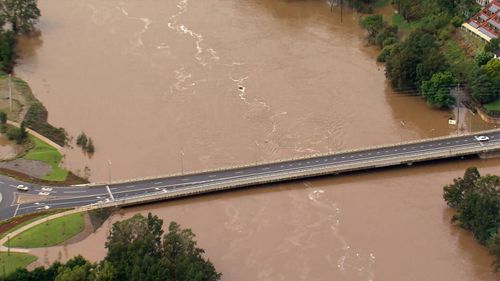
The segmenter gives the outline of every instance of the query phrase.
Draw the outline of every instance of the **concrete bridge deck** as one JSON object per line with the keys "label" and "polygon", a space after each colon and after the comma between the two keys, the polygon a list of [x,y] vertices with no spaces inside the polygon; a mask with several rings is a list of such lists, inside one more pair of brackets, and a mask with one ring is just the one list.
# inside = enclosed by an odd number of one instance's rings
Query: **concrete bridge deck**
{"label": "concrete bridge deck", "polygon": [[[344,172],[365,170],[383,167],[471,155],[494,155],[500,152],[500,130],[492,130],[480,133],[446,137],[361,149],[339,152],[296,159],[210,171],[173,176],[134,180],[111,184],[109,191],[104,184],[81,187],[66,187],[54,188],[48,192],[57,198],[48,200],[31,203],[7,205],[3,202],[0,206],[0,219],[5,219],[17,215],[35,212],[45,208],[66,208],[71,207],[98,208],[110,206],[125,206],[142,204],[158,201],[250,186],[332,174],[339,174]],[[41,190],[41,186],[32,186],[29,194],[38,194]],[[489,141],[478,141],[474,136],[483,135],[488,137]]]}

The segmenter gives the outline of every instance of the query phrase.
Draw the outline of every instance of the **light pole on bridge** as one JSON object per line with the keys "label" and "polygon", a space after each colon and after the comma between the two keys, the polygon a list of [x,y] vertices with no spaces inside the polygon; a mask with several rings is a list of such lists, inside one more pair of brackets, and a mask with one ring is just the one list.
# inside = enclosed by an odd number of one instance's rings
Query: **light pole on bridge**
{"label": "light pole on bridge", "polygon": [[108,166],[108,185],[112,184],[111,183],[111,164],[112,164],[110,160],[107,160]]}

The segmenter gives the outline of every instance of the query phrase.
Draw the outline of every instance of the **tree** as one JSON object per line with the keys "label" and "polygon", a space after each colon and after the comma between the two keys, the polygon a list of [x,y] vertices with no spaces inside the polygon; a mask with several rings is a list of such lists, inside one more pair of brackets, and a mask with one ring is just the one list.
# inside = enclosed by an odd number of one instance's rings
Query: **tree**
{"label": "tree", "polygon": [[369,37],[375,37],[376,34],[382,29],[384,25],[382,15],[375,14],[377,15],[370,15],[363,18],[362,18],[361,22],[361,26],[368,31],[369,35]]}
{"label": "tree", "polygon": [[491,77],[493,78],[496,77],[500,77],[500,60],[498,59],[491,59],[484,65],[484,69],[487,74]]}
{"label": "tree", "polygon": [[479,53],[474,57],[474,60],[479,66],[483,66],[484,65],[493,58],[493,54],[491,52],[487,52],[483,51]]}
{"label": "tree", "polygon": [[5,32],[0,32],[0,70],[7,73],[11,73],[13,69],[14,65],[15,54],[14,50],[15,46],[15,37],[13,32],[9,31]]}
{"label": "tree", "polygon": [[477,181],[480,177],[480,173],[476,167],[469,167],[465,172],[463,178],[454,179],[454,183],[450,185],[444,187],[443,197],[448,205],[448,206],[453,207],[458,207],[462,201],[464,196],[465,192],[473,189]]}
{"label": "tree", "polygon": [[433,63],[433,60],[442,61],[442,55],[436,53],[437,45],[435,36],[423,30],[414,30],[407,39],[399,43],[395,44],[391,52],[386,58],[386,75],[394,89],[399,90],[416,89],[420,87],[419,83],[427,77],[431,77],[435,72],[443,70],[443,66]]}
{"label": "tree", "polygon": [[4,18],[6,22],[12,23],[12,28],[15,33],[25,33],[31,31],[33,27],[37,22],[41,14],[39,9],[38,9],[36,0],[2,0],[0,3],[0,17]]}
{"label": "tree", "polygon": [[429,104],[436,107],[444,108],[448,108],[452,106],[455,102],[455,98],[450,94],[450,90],[457,82],[453,76],[450,72],[440,72],[433,75],[431,79],[422,83],[421,91],[422,95]]}
{"label": "tree", "polygon": [[500,269],[500,228],[498,228],[495,235],[490,239],[489,244],[489,253],[495,257],[495,259],[492,263],[495,272],[498,272]]}
{"label": "tree", "polygon": [[89,138],[88,141],[88,143],[86,147],[86,151],[91,154],[95,152],[95,148],[93,144],[93,142],[91,138]]}
{"label": "tree", "polygon": [[78,135],[76,142],[77,146],[79,146],[85,149],[87,146],[87,144],[88,140],[86,135],[83,131],[80,135]]}
{"label": "tree", "polygon": [[484,104],[495,100],[499,97],[500,93],[500,77],[492,77],[486,72],[485,68],[481,67],[474,71],[474,72],[471,76],[469,84],[469,89],[473,97],[482,104]]}
{"label": "tree", "polygon": [[484,47],[484,51],[486,52],[493,53],[497,50],[500,49],[500,38],[492,38]]}
{"label": "tree", "polygon": [[0,123],[1,125],[5,125],[7,120],[7,114],[5,112],[1,112],[0,110]]}

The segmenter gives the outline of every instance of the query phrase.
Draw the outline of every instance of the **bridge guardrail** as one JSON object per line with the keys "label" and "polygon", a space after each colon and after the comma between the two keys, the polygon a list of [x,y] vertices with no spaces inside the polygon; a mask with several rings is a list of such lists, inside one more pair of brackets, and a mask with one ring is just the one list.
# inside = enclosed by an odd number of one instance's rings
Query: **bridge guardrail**
{"label": "bridge guardrail", "polygon": [[480,147],[469,147],[446,149],[421,153],[413,153],[406,155],[401,155],[380,159],[375,159],[363,162],[307,168],[267,175],[259,175],[251,177],[230,180],[228,181],[196,185],[174,190],[160,191],[153,194],[140,195],[119,199],[113,201],[84,206],[83,208],[91,209],[118,206],[127,206],[143,204],[153,202],[214,192],[233,189],[241,187],[266,184],[289,180],[327,175],[332,174],[336,174],[370,168],[376,168],[399,165],[403,164],[462,156],[481,153],[486,153],[500,150],[500,142],[498,143],[493,143]]}

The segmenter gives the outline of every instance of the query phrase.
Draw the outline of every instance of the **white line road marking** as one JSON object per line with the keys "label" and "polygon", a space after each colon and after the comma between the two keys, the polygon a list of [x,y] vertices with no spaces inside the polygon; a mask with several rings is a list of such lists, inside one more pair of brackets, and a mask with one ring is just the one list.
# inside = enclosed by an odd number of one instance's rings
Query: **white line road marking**
{"label": "white line road marking", "polygon": [[267,167],[265,167],[260,170],[269,170],[271,168]]}
{"label": "white line road marking", "polygon": [[19,209],[20,204],[18,204],[15,210],[13,217],[15,217],[16,216]]}
{"label": "white line road marking", "polygon": [[213,178],[217,176],[216,174],[214,175],[210,175],[207,177],[212,178]]}
{"label": "white line road marking", "polygon": [[126,188],[134,188],[136,186],[134,185],[128,185],[130,186],[126,186]]}
{"label": "white line road marking", "polygon": [[[63,193],[68,194],[81,193],[85,193],[88,191],[84,190],[82,191],[63,191]],[[55,193],[57,192],[52,192]]]}
{"label": "white line road marking", "polygon": [[156,185],[164,183],[160,181],[161,182],[157,182],[153,183]]}
{"label": "white line road marking", "polygon": [[240,171],[236,171],[235,174],[242,174],[244,172]]}

